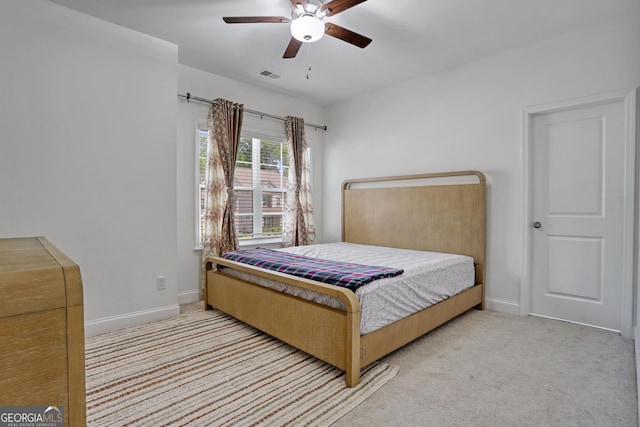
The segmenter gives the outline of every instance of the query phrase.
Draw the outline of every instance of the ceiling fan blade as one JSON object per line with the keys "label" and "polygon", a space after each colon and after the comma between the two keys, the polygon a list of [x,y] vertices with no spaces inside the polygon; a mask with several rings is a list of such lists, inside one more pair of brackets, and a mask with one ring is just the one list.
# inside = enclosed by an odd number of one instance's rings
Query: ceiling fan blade
{"label": "ceiling fan blade", "polygon": [[307,1],[305,0],[290,0],[291,4],[294,8],[297,8],[297,5],[300,3],[306,12],[307,5]]}
{"label": "ceiling fan blade", "polygon": [[297,54],[302,44],[302,42],[292,37],[284,53],[283,58],[294,58]]}
{"label": "ceiling fan blade", "polygon": [[332,16],[337,14],[352,7],[364,2],[365,0],[333,0],[321,6],[321,11],[327,11],[326,16]]}
{"label": "ceiling fan blade", "polygon": [[291,19],[286,17],[278,16],[248,16],[244,17],[223,17],[224,22],[231,24],[242,23],[287,23],[291,21]]}
{"label": "ceiling fan blade", "polygon": [[373,40],[347,29],[331,23],[326,22],[325,25],[325,34],[339,39],[359,47],[363,48],[369,45]]}

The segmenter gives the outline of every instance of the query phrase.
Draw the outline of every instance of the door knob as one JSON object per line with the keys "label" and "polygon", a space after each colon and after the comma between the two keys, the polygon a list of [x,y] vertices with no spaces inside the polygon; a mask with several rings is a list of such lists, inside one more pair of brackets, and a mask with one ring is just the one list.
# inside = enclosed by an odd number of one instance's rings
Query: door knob
{"label": "door knob", "polygon": [[538,221],[536,221],[532,223],[533,227],[537,229],[541,228],[542,224]]}

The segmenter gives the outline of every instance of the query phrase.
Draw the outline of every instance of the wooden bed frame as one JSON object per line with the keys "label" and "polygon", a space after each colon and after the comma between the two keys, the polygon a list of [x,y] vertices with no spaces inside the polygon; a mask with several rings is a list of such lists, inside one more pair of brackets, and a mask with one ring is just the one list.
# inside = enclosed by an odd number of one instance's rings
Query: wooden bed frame
{"label": "wooden bed frame", "polygon": [[[262,269],[217,257],[206,259],[205,309],[216,308],[346,372],[346,382],[349,387],[357,385],[360,379],[360,369],[474,307],[484,309],[485,234],[486,212],[486,183],[484,175],[478,170],[429,174],[350,180],[344,182],[342,190],[342,241],[347,242],[419,250],[453,253],[472,256],[476,267],[476,286],[387,326],[361,336],[360,331],[360,306],[357,297],[351,290]],[[345,305],[346,311],[338,310],[242,280],[225,274],[225,268],[231,268],[339,298]]]}

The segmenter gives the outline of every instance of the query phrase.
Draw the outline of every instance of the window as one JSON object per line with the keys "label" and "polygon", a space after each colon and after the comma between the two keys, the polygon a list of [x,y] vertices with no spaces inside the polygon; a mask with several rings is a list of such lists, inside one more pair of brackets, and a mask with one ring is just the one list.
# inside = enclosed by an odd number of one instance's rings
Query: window
{"label": "window", "polygon": [[288,147],[284,141],[273,141],[245,136],[241,137],[235,171],[234,192],[236,229],[239,239],[282,238],[282,217],[285,205],[286,191],[289,165],[288,160]]}
{"label": "window", "polygon": [[[258,241],[262,242],[281,241],[282,237],[283,211],[286,205],[286,191],[289,167],[288,148],[284,136],[271,136],[265,137],[248,131],[244,132],[240,140],[234,178],[234,208],[236,229],[240,243]],[[207,142],[208,134],[205,123],[198,125],[198,216],[196,236],[197,245],[201,246],[204,229],[205,182]]]}
{"label": "window", "polygon": [[197,169],[197,176],[196,180],[197,184],[196,229],[196,248],[202,247],[202,242],[204,234],[204,220],[205,198],[206,163],[208,130],[205,122],[198,123],[197,130]]}

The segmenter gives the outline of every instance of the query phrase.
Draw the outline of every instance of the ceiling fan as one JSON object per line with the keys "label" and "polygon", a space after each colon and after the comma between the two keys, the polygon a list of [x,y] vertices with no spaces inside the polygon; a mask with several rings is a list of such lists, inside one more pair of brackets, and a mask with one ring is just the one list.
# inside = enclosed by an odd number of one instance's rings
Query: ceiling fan
{"label": "ceiling fan", "polygon": [[290,0],[292,8],[291,18],[280,16],[256,16],[234,17],[223,17],[224,22],[231,24],[244,23],[291,23],[291,29],[292,37],[284,53],[283,58],[295,58],[303,42],[314,42],[326,34],[362,48],[367,46],[371,43],[371,39],[335,24],[323,21],[325,17],[333,16],[358,4],[362,3],[367,0],[332,0],[324,4],[317,0]]}

